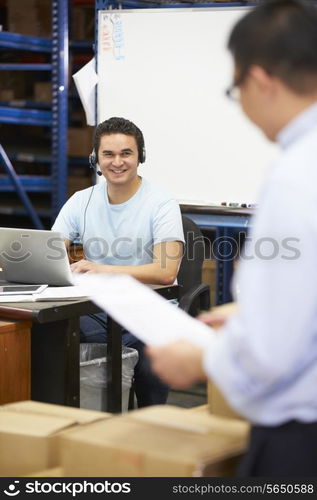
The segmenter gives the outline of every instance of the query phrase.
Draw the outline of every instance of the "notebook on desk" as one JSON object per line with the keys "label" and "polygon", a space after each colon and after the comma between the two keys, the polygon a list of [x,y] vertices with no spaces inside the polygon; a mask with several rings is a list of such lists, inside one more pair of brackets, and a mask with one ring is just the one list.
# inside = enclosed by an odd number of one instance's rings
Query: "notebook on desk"
{"label": "notebook on desk", "polygon": [[44,284],[52,286],[62,286],[73,285],[73,278],[63,237],[60,233],[47,230],[38,230],[0,227],[0,267],[2,267],[4,281],[11,283]]}

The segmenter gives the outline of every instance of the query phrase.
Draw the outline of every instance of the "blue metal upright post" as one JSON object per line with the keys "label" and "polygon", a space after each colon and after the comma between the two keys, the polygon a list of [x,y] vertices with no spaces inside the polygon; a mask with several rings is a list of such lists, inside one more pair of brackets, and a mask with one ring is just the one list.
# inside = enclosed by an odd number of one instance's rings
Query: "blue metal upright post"
{"label": "blue metal upright post", "polygon": [[68,118],[68,79],[69,57],[68,24],[68,0],[52,0],[52,133],[52,182],[53,186],[52,193],[52,218],[55,218],[59,210],[66,200],[67,192],[67,140]]}

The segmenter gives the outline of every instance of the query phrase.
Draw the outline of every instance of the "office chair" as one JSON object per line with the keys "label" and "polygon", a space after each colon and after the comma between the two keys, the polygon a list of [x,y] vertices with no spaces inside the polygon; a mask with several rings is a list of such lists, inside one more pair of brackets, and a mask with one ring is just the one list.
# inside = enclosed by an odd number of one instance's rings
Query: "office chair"
{"label": "office chair", "polygon": [[[203,236],[198,226],[188,217],[182,215],[182,219],[185,244],[184,254],[177,277],[178,284],[180,288],[179,293],[179,307],[190,315],[194,317],[198,315],[200,311],[210,310],[210,289],[208,285],[202,283],[202,268],[205,256],[205,246]],[[133,382],[130,392],[128,409],[131,410],[135,408],[134,393],[134,385]],[[182,391],[185,393],[189,391]]]}
{"label": "office chair", "polygon": [[205,246],[203,236],[198,226],[188,217],[182,215],[182,219],[185,242],[185,246],[184,255],[180,267],[177,279],[180,286],[179,299],[179,307],[192,316],[197,316],[201,310],[210,310],[210,289],[208,285],[202,283],[202,268],[205,256]]}
{"label": "office chair", "polygon": [[[180,287],[179,296],[179,307],[190,315],[195,317],[202,311],[210,309],[210,287],[206,284],[202,284],[202,269],[205,256],[205,245],[203,236],[198,226],[188,217],[182,215],[182,219],[185,242],[185,249],[183,258],[180,267],[177,280]],[[206,398],[206,383],[199,383],[189,388],[181,390],[176,390],[170,389],[169,397],[172,405],[176,397],[176,402],[183,401],[187,406],[188,398],[194,398],[195,401],[200,400],[205,402]]]}

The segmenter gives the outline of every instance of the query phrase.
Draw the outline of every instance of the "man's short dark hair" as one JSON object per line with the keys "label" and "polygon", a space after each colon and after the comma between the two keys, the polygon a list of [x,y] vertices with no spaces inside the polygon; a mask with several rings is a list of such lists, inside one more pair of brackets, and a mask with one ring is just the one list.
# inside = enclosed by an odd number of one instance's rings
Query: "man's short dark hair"
{"label": "man's short dark hair", "polygon": [[228,43],[228,47],[233,56],[240,75],[245,76],[251,65],[258,65],[264,68],[268,73],[277,77],[286,85],[298,94],[305,94],[317,91],[317,7],[310,2],[302,0],[264,0],[236,24],[231,33]]}
{"label": "man's short dark hair", "polygon": [[140,129],[132,122],[124,118],[112,117],[100,123],[97,127],[95,131],[93,144],[95,153],[98,157],[98,152],[100,144],[101,137],[105,135],[117,134],[118,133],[133,136],[136,140],[138,152],[138,159],[142,164],[144,157],[144,150],[145,148],[143,135]]}

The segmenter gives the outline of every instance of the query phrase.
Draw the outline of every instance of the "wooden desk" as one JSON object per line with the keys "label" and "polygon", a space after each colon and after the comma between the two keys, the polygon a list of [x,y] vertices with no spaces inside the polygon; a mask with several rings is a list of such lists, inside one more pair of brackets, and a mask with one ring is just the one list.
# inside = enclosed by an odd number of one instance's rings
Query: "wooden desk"
{"label": "wooden desk", "polygon": [[[60,302],[10,303],[0,303],[0,318],[8,318],[32,321],[31,338],[31,396],[32,400],[71,406],[79,406],[79,392],[80,387],[79,378],[79,347],[80,343],[79,316],[100,312],[100,308],[88,299]],[[107,402],[107,411],[114,412],[121,412],[122,383],[122,358],[121,327],[109,317],[108,328],[107,369],[108,373]],[[178,298],[178,286],[154,286],[155,291],[167,299]]]}
{"label": "wooden desk", "polygon": [[76,301],[59,302],[13,303],[0,303],[0,317],[18,320],[27,320],[32,323],[31,334],[31,399],[39,401],[71,406],[79,406],[79,316],[101,311],[98,307],[87,299]]}
{"label": "wooden desk", "polygon": [[26,399],[30,399],[31,379],[31,366],[30,362],[31,338],[31,321],[0,321],[0,405]]}

